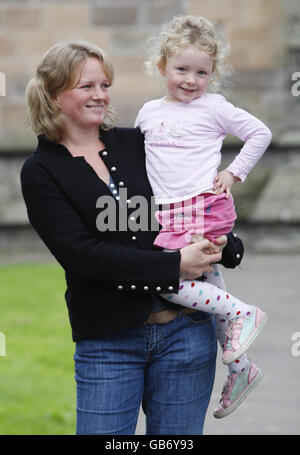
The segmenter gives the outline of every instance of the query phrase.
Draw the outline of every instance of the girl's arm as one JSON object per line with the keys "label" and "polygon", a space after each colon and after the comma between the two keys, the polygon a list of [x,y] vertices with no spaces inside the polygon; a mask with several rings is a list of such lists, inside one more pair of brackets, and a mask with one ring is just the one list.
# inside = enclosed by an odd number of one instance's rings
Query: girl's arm
{"label": "girl's arm", "polygon": [[247,176],[257,162],[262,156],[271,142],[272,134],[269,128],[262,122],[255,117],[244,110],[236,107],[232,104],[226,101],[223,96],[218,95],[216,99],[215,110],[215,116],[217,124],[222,132],[226,134],[231,134],[237,137],[245,143],[240,152],[233,161],[227,168],[230,173],[244,183]]}
{"label": "girl's arm", "polygon": [[218,172],[218,173],[214,181],[214,186],[213,188],[217,193],[218,194],[224,193],[225,191],[227,200],[231,193],[231,189],[235,182],[240,181],[240,179],[239,178],[235,176],[229,171],[225,169],[225,170]]}

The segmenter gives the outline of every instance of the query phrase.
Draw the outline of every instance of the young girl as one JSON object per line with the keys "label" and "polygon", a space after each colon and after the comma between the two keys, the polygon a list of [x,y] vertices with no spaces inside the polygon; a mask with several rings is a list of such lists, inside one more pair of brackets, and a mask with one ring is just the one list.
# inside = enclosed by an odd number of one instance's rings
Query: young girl
{"label": "young girl", "polygon": [[[164,27],[160,35],[152,40],[154,44],[151,62],[165,79],[167,93],[165,97],[147,102],[139,112],[135,124],[145,134],[146,163],[148,176],[154,193],[156,203],[162,205],[162,210],[155,215],[162,226],[154,244],[170,252],[205,237],[213,243],[217,237],[232,230],[236,216],[230,189],[236,181],[244,181],[250,171],[266,150],[271,140],[271,132],[263,123],[245,111],[235,107],[221,95],[206,92],[212,84],[220,84],[225,60],[225,47],[218,41],[213,25],[203,17],[184,16],[175,18]],[[218,338],[223,351],[223,363],[229,365],[229,374],[225,383],[219,404],[213,415],[218,418],[231,414],[262,378],[263,372],[250,361],[246,352],[261,330],[266,320],[266,315],[257,307],[245,303],[227,293],[220,273],[215,263],[213,273],[194,281],[181,280],[178,294],[162,295],[173,302],[216,315]],[[229,133],[246,142],[240,152],[226,170],[216,172],[221,161],[220,152],[224,138]]]}

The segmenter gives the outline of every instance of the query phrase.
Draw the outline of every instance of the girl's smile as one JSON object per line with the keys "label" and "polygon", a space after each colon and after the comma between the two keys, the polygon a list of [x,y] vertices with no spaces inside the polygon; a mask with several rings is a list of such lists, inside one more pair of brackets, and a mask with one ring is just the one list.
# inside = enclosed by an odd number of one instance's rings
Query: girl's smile
{"label": "girl's smile", "polygon": [[167,92],[167,100],[188,103],[193,100],[199,98],[202,94],[206,92],[210,77],[212,72],[213,60],[210,55],[194,46],[190,45],[182,50],[179,54],[169,57],[166,64],[165,68],[159,67],[161,74],[166,78]]}

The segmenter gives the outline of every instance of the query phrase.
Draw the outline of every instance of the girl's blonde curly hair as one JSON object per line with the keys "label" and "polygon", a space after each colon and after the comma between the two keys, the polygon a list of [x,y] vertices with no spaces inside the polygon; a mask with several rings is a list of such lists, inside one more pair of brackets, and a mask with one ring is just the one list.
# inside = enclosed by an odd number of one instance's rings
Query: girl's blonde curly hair
{"label": "girl's blonde curly hair", "polygon": [[229,88],[228,76],[231,74],[231,67],[227,60],[230,49],[228,44],[224,44],[224,40],[219,37],[217,33],[216,28],[211,21],[203,17],[187,15],[188,16],[175,16],[172,21],[164,25],[159,35],[149,38],[148,43],[148,49],[147,53],[148,57],[145,62],[145,69],[148,74],[159,74],[158,68],[165,68],[168,58],[173,55],[179,54],[185,47],[192,45],[206,52],[212,57],[213,61],[212,75],[209,86],[211,91],[218,91],[222,88]]}

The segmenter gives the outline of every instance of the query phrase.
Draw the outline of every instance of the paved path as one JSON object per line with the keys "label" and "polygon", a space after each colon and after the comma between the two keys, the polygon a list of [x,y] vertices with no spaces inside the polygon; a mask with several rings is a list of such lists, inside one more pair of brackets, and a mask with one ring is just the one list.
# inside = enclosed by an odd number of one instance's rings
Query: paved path
{"label": "paved path", "polygon": [[[265,234],[263,246],[269,238],[272,251],[280,251],[280,254],[257,254],[255,250],[245,254],[241,268],[230,270],[222,269],[228,291],[244,300],[256,303],[262,307],[268,314],[268,321],[262,333],[250,350],[250,355],[257,365],[263,368],[265,373],[263,380],[238,409],[228,417],[218,420],[213,417],[213,410],[218,402],[227,371],[226,367],[221,363],[219,350],[215,383],[210,405],[208,410],[204,433],[210,435],[227,434],[242,435],[255,434],[274,435],[278,434],[289,435],[300,435],[300,429],[300,271],[299,235],[279,237],[279,241]],[[11,246],[9,255],[1,254],[0,264],[12,263],[22,261],[47,261],[52,258],[45,249],[36,248],[29,235],[26,251],[21,251],[18,240],[15,235],[16,251],[12,251]],[[141,410],[139,418],[136,434],[141,436],[145,431],[145,419]],[[291,339],[298,335],[299,345]],[[294,250],[298,254],[290,254]],[[289,254],[284,254],[287,250]],[[24,240],[22,236],[22,245]]]}
{"label": "paved path", "polygon": [[[263,380],[236,411],[225,418],[218,420],[213,417],[213,410],[218,402],[227,370],[220,361],[220,350],[218,356],[216,378],[210,405],[208,410],[204,433],[211,435],[222,435],[226,434],[243,435],[261,434],[266,435],[300,435],[300,389],[299,385],[300,377],[300,255],[269,255],[245,254],[241,269],[229,270],[222,270],[229,291],[244,300],[255,302],[261,306],[268,314],[268,321],[262,333],[250,350],[251,357],[265,372]],[[136,434],[145,434],[144,416],[141,411]],[[292,340],[293,334],[299,333],[299,347]]]}

